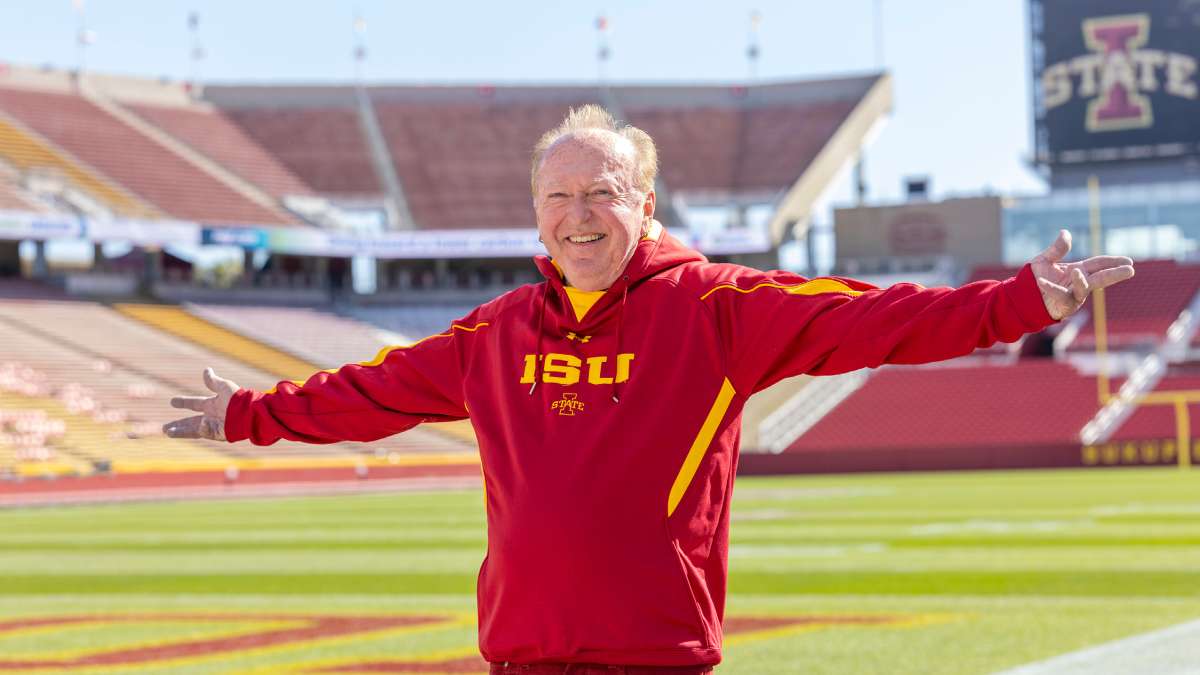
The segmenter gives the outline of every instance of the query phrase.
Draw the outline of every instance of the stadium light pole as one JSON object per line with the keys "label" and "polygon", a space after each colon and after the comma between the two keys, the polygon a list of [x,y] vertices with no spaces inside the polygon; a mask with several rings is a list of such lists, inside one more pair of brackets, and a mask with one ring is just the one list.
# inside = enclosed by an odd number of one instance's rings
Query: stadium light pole
{"label": "stadium light pole", "polygon": [[95,42],[96,36],[95,32],[88,29],[86,19],[86,7],[85,0],[72,0],[72,5],[78,17],[78,28],[76,33],[77,65],[77,72],[79,76],[83,75],[86,65],[86,48]]}
{"label": "stadium light pole", "polygon": [[355,80],[357,85],[361,87],[363,82],[365,61],[367,56],[367,50],[365,42],[367,25],[365,19],[361,14],[356,12],[352,25],[354,36],[354,45],[353,55],[355,74]]}
{"label": "stadium light pole", "polygon": [[762,22],[763,14],[756,9],[751,11],[749,19],[750,25],[748,44],[746,52],[748,63],[748,82],[753,83],[757,78],[757,71],[758,63],[761,53],[759,37],[759,30]]}
{"label": "stadium light pole", "polygon": [[205,57],[205,51],[201,43],[199,33],[200,17],[198,12],[194,10],[188,13],[187,24],[191,46],[189,54],[190,66],[189,82],[191,94],[198,99],[202,86],[200,71],[201,63]]}
{"label": "stadium light pole", "polygon": [[607,33],[608,29],[608,21],[607,17],[603,15],[599,15],[595,20],[595,27],[597,34],[597,56],[598,80],[602,83],[606,81],[606,65],[611,55],[611,51],[609,46]]}

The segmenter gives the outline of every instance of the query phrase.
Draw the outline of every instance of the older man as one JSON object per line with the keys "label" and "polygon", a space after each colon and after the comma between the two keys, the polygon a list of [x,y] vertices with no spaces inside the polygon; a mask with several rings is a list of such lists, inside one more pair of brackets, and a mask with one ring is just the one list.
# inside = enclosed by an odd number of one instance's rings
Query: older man
{"label": "older man", "polygon": [[619,125],[599,107],[586,105],[541,138],[534,151],[532,185],[539,234],[552,258],[537,257],[545,282],[518,288],[474,310],[443,333],[382,352],[372,361],[312,375],[306,382],[283,382],[270,392],[246,391],[206,370],[205,382],[215,396],[173,398],[172,405],[202,413],[166,425],[167,435],[270,444],[283,438],[314,443],[375,440],[423,423],[470,418],[479,440],[486,492],[489,548],[477,582],[480,650],[496,672],[583,672],[584,664],[631,666],[629,672],[707,672],[720,660],[727,570],[730,495],[736,466],[742,406],[750,395],[785,377],[801,374],[827,375],[890,363],[919,363],[947,359],[1042,328],[1078,310],[1090,292],[1134,275],[1130,259],[1104,256],[1064,265],[1070,242],[1067,232],[1013,278],[950,289],[901,284],[885,289],[843,278],[814,278],[712,263],[672,238],[654,219],[657,160],[652,139],[636,128]]}

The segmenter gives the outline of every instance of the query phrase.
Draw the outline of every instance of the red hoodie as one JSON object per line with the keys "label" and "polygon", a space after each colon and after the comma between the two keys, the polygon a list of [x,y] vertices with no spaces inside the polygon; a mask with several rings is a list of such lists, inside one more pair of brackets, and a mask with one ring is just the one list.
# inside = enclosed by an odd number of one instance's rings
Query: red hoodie
{"label": "red hoodie", "polygon": [[470,418],[479,441],[486,490],[488,545],[477,586],[480,650],[489,662],[585,662],[636,665],[686,665],[719,663],[727,574],[730,499],[738,454],[741,411],[748,396],[785,377],[801,374],[828,375],[889,363],[920,363],[952,358],[998,341],[1010,341],[1052,323],[1028,265],[1007,282],[981,281],[956,289],[900,284],[884,289],[841,277],[809,279],[785,272],[764,272],[730,264],[714,264],[665,233],[640,242],[625,272],[578,321],[556,267],[544,256],[536,260],[547,281],[516,289],[474,310],[443,333],[384,351],[372,361],[315,374],[302,384],[281,382],[274,393],[240,390],[227,408],[227,439],[267,444],[283,439],[320,443],[341,440],[371,441],[429,422]]}

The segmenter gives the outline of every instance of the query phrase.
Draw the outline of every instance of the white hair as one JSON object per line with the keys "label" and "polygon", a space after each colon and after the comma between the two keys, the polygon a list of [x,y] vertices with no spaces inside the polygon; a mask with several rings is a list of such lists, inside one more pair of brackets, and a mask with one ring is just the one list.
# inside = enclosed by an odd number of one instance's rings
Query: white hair
{"label": "white hair", "polygon": [[536,178],[542,162],[549,148],[562,138],[590,130],[609,131],[629,141],[635,150],[635,173],[636,187],[643,192],[649,192],[653,189],[658,171],[657,151],[654,142],[646,132],[634,126],[619,122],[604,108],[595,104],[588,104],[578,108],[572,108],[560,124],[542,135],[534,147],[531,172],[531,187],[536,195]]}

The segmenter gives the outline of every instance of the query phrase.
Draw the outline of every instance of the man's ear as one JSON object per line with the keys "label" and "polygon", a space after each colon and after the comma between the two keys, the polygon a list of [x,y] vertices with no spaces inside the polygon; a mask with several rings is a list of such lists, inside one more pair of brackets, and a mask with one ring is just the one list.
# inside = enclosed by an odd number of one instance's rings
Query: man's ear
{"label": "man's ear", "polygon": [[645,218],[652,218],[654,217],[656,202],[656,194],[652,188],[647,194],[643,206],[643,214]]}

